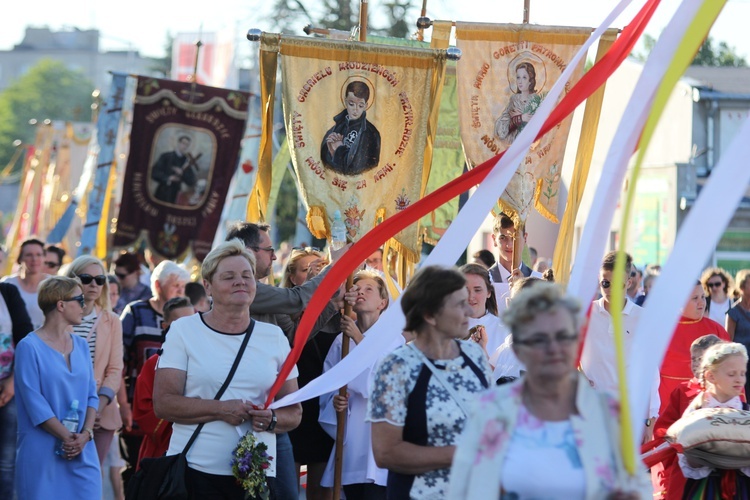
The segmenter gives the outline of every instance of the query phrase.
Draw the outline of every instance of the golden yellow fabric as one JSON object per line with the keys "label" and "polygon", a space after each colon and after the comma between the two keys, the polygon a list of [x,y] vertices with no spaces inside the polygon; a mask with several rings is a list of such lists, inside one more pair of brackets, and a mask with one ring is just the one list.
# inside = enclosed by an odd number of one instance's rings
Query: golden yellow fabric
{"label": "golden yellow fabric", "polygon": [[[468,164],[472,167],[489,159],[508,148],[529,121],[572,58],[591,33],[590,28],[572,28],[526,25],[456,23],[457,46],[462,50],[462,56],[457,65],[461,136]],[[499,201],[500,208],[519,222],[525,221],[532,206],[551,221],[556,222],[561,168],[572,117],[568,117],[552,131],[533,144]],[[574,73],[567,88],[577,82],[584,70],[581,62]]]}
{"label": "golden yellow fabric", "polygon": [[[284,36],[281,42],[284,119],[288,132],[287,138],[303,199],[308,209],[308,226],[314,235],[329,237],[334,211],[339,210],[346,225],[349,241],[356,241],[377,223],[378,214],[388,218],[422,197],[426,183],[425,168],[431,158],[431,141],[428,137],[435,130],[428,123],[437,118],[437,100],[444,72],[445,52],[436,50]],[[419,259],[418,223],[395,236],[390,245],[409,260]]]}
{"label": "golden yellow fabric", "polygon": [[268,197],[271,189],[273,120],[274,102],[278,54],[281,36],[277,34],[263,33],[261,37],[260,60],[261,102],[261,113],[262,133],[259,150],[258,169],[255,185],[250,194],[247,211],[247,219],[254,222],[265,221],[268,205]]}
{"label": "golden yellow fabric", "polygon": [[[568,282],[572,257],[572,247],[577,214],[586,185],[595,144],[603,99],[606,86],[606,81],[586,102],[572,179],[569,188],[566,207],[560,225],[559,232],[553,255],[553,268],[555,272],[555,281],[564,285]],[[596,58],[597,62],[604,56],[616,39],[618,30],[611,29],[606,31],[599,41]]]}

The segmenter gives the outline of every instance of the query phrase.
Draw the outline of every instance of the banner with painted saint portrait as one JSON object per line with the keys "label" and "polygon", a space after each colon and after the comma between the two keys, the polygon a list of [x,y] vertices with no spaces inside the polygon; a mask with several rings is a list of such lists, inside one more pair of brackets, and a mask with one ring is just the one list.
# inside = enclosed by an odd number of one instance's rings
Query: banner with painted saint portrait
{"label": "banner with painted saint portrait", "polygon": [[[590,35],[591,28],[550,27],[531,25],[456,23],[456,43],[463,53],[457,65],[461,137],[468,164],[472,167],[489,159],[508,148],[530,120],[571,59]],[[572,118],[571,116],[561,122],[556,128],[534,143],[499,201],[500,208],[520,221],[525,221],[532,207],[551,221],[558,222],[559,185],[563,159]],[[583,61],[566,86],[566,91],[579,80],[583,73]]]}
{"label": "banner with painted saint portrait", "polygon": [[122,247],[132,244],[145,234],[152,250],[165,258],[174,259],[184,256],[191,243],[194,257],[201,261],[211,249],[230,182],[236,169],[247,116],[249,93],[167,80],[139,77],[137,87],[130,140],[130,149],[124,179],[124,188],[112,245]]}
{"label": "banner with painted saint portrait", "polygon": [[[316,237],[328,237],[335,210],[339,210],[346,225],[349,241],[356,241],[379,222],[402,210],[422,197],[429,174],[432,146],[428,138],[428,122],[437,116],[436,93],[441,86],[445,65],[445,51],[364,43],[292,37],[282,37],[280,45],[284,116],[289,144],[302,195],[308,209],[308,226]],[[419,226],[415,224],[395,235],[391,242],[396,250],[413,262],[419,261]]]}

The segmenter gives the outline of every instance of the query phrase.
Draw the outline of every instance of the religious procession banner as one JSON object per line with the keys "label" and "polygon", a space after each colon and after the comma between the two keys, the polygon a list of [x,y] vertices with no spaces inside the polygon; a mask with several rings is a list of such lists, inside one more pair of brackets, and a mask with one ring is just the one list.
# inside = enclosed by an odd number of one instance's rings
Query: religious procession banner
{"label": "religious procession banner", "polygon": [[[308,209],[307,219],[309,228],[317,238],[329,237],[334,211],[339,210],[346,225],[349,241],[356,241],[379,222],[405,208],[423,196],[431,162],[431,143],[428,139],[428,122],[437,118],[436,94],[441,86],[445,63],[445,51],[294,37],[282,37],[278,49],[282,57],[283,101],[287,137],[302,195]],[[390,243],[411,262],[419,261],[419,227],[415,224],[395,235]],[[263,67],[261,78],[276,70],[275,61]],[[263,164],[265,154],[261,151],[261,169],[271,166]],[[264,135],[272,132],[264,121]],[[270,42],[263,47],[275,50]]]}
{"label": "religious procession banner", "polygon": [[145,232],[152,250],[166,259],[182,258],[191,242],[194,256],[200,261],[210,251],[230,182],[236,168],[246,120],[249,94],[243,92],[139,76],[137,87],[130,141],[131,146],[124,178],[124,187],[113,244],[120,247],[132,244]]}
{"label": "religious procession banner", "polygon": [[[489,159],[508,148],[530,120],[571,59],[591,34],[591,28],[551,27],[528,25],[456,23],[457,46],[463,51],[458,66],[458,83],[461,136],[468,164],[472,167]],[[533,144],[499,201],[500,208],[518,221],[525,221],[532,206],[551,221],[558,222],[559,184],[563,158],[572,117],[568,117],[555,128]],[[583,61],[566,86],[566,91],[579,80],[583,73]]]}

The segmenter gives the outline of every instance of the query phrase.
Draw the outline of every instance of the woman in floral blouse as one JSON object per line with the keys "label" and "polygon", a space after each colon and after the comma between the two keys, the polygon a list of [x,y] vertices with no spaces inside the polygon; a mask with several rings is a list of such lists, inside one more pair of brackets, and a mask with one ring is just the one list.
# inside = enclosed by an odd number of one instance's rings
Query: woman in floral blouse
{"label": "woman in floral blouse", "polygon": [[458,444],[451,472],[449,498],[556,499],[651,498],[651,493],[644,470],[632,483],[622,467],[619,445],[619,404],[607,396],[596,392],[575,369],[579,330],[576,318],[580,306],[558,286],[551,283],[540,283],[516,295],[503,318],[513,334],[513,350],[527,368],[525,376],[512,384],[496,387],[482,395],[471,410],[465,433]]}
{"label": "woman in floral blouse", "polygon": [[388,498],[428,499],[445,497],[456,440],[463,430],[468,402],[478,393],[488,387],[491,374],[489,365],[481,347],[476,343],[459,340],[466,336],[471,313],[464,275],[454,269],[430,266],[418,271],[402,295],[401,305],[406,317],[405,330],[416,333],[415,340],[385,357],[377,369],[368,404],[368,420],[372,422],[372,440],[374,457],[378,466],[388,469],[387,490]]}

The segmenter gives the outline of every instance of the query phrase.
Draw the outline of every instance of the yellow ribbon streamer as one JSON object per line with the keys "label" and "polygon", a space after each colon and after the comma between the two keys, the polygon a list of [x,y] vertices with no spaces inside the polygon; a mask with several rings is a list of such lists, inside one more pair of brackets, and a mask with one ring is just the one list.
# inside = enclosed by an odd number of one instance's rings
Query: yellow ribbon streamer
{"label": "yellow ribbon streamer", "polygon": [[[659,120],[674,87],[692,61],[697,51],[727,0],[705,0],[690,24],[663,78],[655,96],[650,115],[647,120],[643,131],[622,215],[620,243],[627,242],[628,226],[635,198],[635,189],[645,154]],[[624,466],[630,475],[635,475],[637,459],[631,423],[631,411],[627,389],[622,314],[622,308],[614,306],[611,310],[614,329],[621,410],[621,432],[623,459]],[[625,261],[619,254],[615,264],[612,283],[612,304],[624,303]]]}

